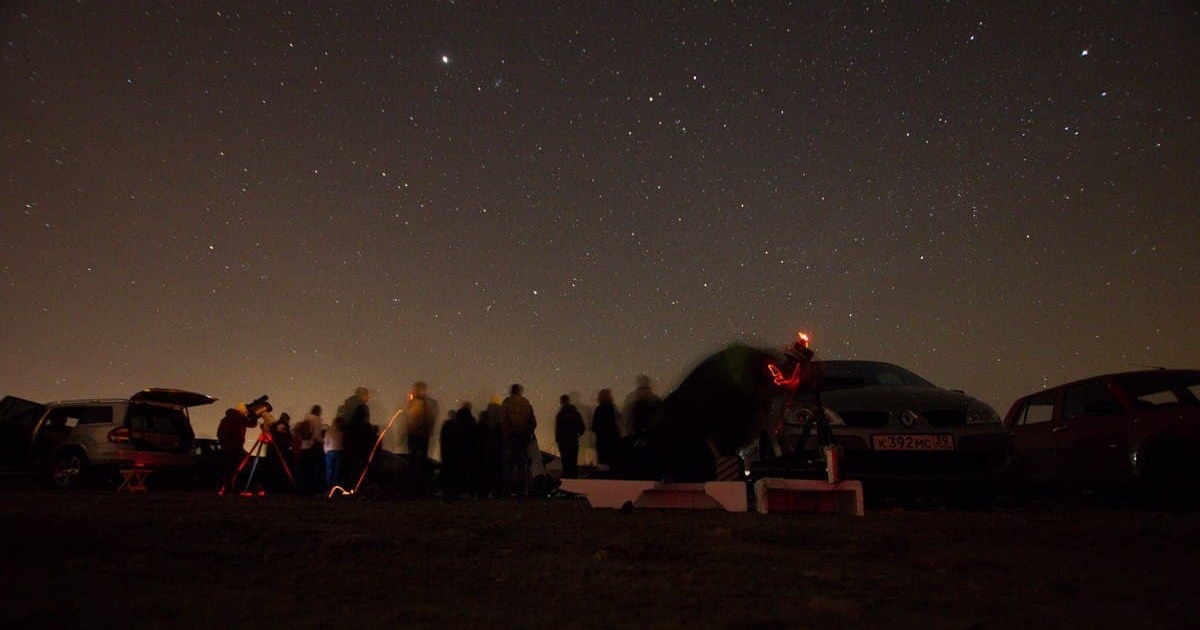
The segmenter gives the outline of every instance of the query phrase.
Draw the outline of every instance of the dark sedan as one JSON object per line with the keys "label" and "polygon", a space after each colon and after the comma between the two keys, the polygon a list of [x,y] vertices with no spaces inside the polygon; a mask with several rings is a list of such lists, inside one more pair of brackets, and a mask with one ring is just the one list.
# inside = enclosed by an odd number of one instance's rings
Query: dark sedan
{"label": "dark sedan", "polygon": [[[988,405],[960,391],[941,388],[906,369],[883,361],[816,361],[819,400],[828,418],[834,443],[843,447],[842,474],[849,479],[910,482],[943,482],[969,489],[994,489],[1006,478],[1010,460],[1008,440],[998,414]],[[779,447],[785,453],[806,448],[797,442],[803,434],[804,419],[813,413],[815,397],[811,391],[804,401],[788,403],[783,412],[784,418],[778,433]]]}

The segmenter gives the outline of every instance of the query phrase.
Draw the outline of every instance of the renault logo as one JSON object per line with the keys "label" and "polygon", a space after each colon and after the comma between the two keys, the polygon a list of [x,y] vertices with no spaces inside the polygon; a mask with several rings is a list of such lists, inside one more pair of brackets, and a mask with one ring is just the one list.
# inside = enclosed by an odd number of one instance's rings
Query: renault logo
{"label": "renault logo", "polygon": [[906,410],[901,414],[899,419],[902,425],[909,428],[913,427],[920,415],[916,412],[912,410]]}

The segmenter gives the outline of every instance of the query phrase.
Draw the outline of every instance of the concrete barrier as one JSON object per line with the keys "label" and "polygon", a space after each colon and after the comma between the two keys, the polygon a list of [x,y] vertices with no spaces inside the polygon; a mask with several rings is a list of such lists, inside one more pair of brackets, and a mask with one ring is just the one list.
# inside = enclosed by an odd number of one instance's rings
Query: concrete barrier
{"label": "concrete barrier", "polygon": [[748,512],[748,490],[745,482],[668,483],[647,480],[562,479],[560,490],[585,496],[591,507],[621,509],[628,504],[635,508],[718,509],[734,512]]}
{"label": "concrete barrier", "polygon": [[835,513],[862,516],[864,512],[863,494],[861,482],[854,480],[841,481],[834,483],[818,480],[775,478],[763,478],[754,483],[755,506],[759,513],[793,513],[797,512],[820,513]]}

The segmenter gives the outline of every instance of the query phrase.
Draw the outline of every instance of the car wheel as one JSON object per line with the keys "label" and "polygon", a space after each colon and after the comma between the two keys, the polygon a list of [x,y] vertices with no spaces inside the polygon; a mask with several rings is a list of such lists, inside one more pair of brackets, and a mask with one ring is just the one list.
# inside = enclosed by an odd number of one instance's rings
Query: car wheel
{"label": "car wheel", "polygon": [[77,486],[86,465],[84,456],[77,451],[71,450],[56,455],[51,463],[50,474],[50,480],[53,486],[59,488],[71,488]]}
{"label": "car wheel", "polygon": [[1200,478],[1200,470],[1196,463],[1196,454],[1193,450],[1182,445],[1168,444],[1160,444],[1146,451],[1142,472],[1143,489],[1145,497],[1157,504],[1174,505],[1187,504],[1195,500],[1193,496]]}

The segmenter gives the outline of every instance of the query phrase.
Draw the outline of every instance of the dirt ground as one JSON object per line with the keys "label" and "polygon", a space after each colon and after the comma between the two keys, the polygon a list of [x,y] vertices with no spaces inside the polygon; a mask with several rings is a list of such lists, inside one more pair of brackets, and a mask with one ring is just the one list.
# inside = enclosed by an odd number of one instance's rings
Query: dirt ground
{"label": "dirt ground", "polygon": [[1160,511],[1045,501],[1016,508],[969,511],[915,507],[869,509],[866,516],[735,513],[693,510],[596,510],[580,499],[482,500],[319,498],[293,496],[225,497],[197,491],[154,491],[136,496],[97,489],[63,492],[10,482],[0,489],[4,527],[9,537],[1,558],[0,618],[6,627],[338,627],[745,628],[1197,628],[1199,606],[1193,581],[1200,572],[1200,512]]}

